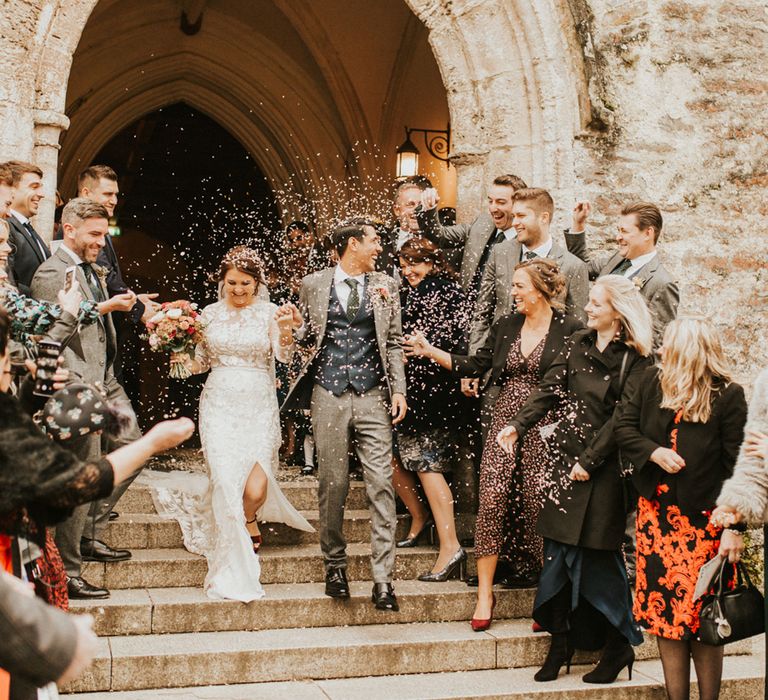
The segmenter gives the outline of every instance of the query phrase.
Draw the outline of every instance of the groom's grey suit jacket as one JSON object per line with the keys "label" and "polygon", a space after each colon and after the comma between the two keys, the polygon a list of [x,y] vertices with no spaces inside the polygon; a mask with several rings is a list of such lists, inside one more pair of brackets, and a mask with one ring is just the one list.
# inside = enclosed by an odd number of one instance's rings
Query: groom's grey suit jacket
{"label": "groom's grey suit jacket", "polygon": [[[304,319],[304,326],[297,334],[299,342],[310,351],[305,361],[284,402],[282,409],[309,408],[314,380],[316,362],[324,344],[335,271],[335,266],[309,275],[303,279],[299,297],[299,307]],[[406,384],[403,359],[401,322],[398,286],[394,279],[381,272],[367,273],[363,303],[370,304],[373,311],[377,345],[390,398],[395,393],[406,394]]]}
{"label": "groom's grey suit jacket", "polygon": [[[108,392],[116,382],[113,372],[113,362],[116,350],[116,334],[110,315],[101,316],[94,324],[79,327],[67,345],[63,353],[66,367],[79,378],[88,383],[102,383]],[[40,265],[33,278],[31,285],[32,295],[36,298],[57,302],[57,295],[64,285],[66,269],[74,264],[73,260],[60,246],[50,258]],[[94,300],[93,294],[82,269],[77,266],[76,275],[82,293],[86,299]],[[105,299],[109,297],[103,277],[98,277]]]}
{"label": "groom's grey suit jacket", "polygon": [[[654,348],[660,347],[666,325],[676,318],[680,298],[679,287],[662,263],[658,254],[632,276],[647,304],[652,318]],[[623,261],[623,257],[618,253],[605,252],[592,256],[588,254],[585,233],[574,234],[565,231],[565,239],[568,251],[587,263],[590,281],[609,274]]]}

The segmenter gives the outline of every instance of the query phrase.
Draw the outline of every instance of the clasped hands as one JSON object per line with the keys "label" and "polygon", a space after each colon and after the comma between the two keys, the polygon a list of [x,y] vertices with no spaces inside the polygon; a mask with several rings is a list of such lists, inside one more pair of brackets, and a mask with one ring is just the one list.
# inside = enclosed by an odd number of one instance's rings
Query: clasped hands
{"label": "clasped hands", "polygon": [[292,303],[287,303],[279,306],[275,313],[275,320],[280,328],[281,332],[285,331],[289,332],[293,330],[297,330],[301,328],[303,324],[303,320],[300,310]]}

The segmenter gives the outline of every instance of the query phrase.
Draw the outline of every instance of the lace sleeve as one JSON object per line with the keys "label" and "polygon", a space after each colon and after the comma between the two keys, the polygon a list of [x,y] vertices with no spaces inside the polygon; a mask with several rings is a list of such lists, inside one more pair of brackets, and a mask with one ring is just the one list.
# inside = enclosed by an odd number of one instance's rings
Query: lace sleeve
{"label": "lace sleeve", "polygon": [[[193,360],[200,365],[195,368],[195,373],[203,373],[209,371],[211,366],[210,356],[208,350],[206,338],[206,332],[204,327],[203,334],[203,340],[195,348]],[[204,308],[201,313],[200,319],[205,327],[209,326],[213,321],[212,305]]]}
{"label": "lace sleeve", "polygon": [[274,310],[277,308],[270,304],[269,332],[271,345],[275,359],[283,363],[288,364],[291,362],[295,347],[292,334],[290,344],[285,346],[281,344],[279,327],[274,317]]}
{"label": "lace sleeve", "polygon": [[110,462],[105,458],[95,462],[83,463],[76,469],[67,474],[66,482],[53,489],[49,489],[51,493],[47,500],[48,505],[57,508],[71,508],[107,496],[112,492],[114,484],[114,470]]}

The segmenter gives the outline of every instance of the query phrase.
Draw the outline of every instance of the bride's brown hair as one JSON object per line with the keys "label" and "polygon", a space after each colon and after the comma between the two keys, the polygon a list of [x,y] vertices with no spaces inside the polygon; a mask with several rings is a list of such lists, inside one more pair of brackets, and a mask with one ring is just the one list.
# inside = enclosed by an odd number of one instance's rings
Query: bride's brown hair
{"label": "bride's brown hair", "polygon": [[255,250],[244,245],[240,245],[233,248],[226,253],[221,262],[217,272],[213,277],[213,281],[218,282],[222,282],[228,271],[235,269],[240,272],[248,275],[254,278],[258,286],[265,283],[264,270],[264,264],[260,256]]}

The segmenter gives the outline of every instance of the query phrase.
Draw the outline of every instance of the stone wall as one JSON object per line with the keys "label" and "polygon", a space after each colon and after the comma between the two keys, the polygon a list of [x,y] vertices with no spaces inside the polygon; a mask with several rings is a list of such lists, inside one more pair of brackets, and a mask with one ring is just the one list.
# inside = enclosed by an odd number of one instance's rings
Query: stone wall
{"label": "stone wall", "polygon": [[[768,173],[766,81],[768,14],[762,0],[407,0],[408,6],[429,31],[429,40],[446,90],[454,138],[453,152],[458,174],[459,217],[469,220],[483,205],[486,183],[497,172],[516,171],[532,184],[546,186],[555,193],[559,225],[567,225],[574,200],[588,197],[594,204],[594,247],[609,245],[621,202],[642,197],[659,203],[667,220],[662,240],[664,260],[681,282],[684,312],[711,314],[721,325],[742,379],[749,382],[759,367],[768,365],[768,335],[765,308],[768,303],[768,203],[765,196]],[[52,191],[56,183],[59,133],[66,128],[65,97],[72,57],[95,0],[13,0],[0,7],[0,55],[6,74],[0,86],[0,157],[36,158],[46,170],[46,186]],[[296,0],[288,5],[294,9],[308,0]]]}
{"label": "stone wall", "polygon": [[599,129],[587,129],[576,139],[575,177],[582,195],[595,204],[594,221],[601,233],[593,243],[601,246],[612,234],[620,203],[633,198],[647,198],[660,204],[666,220],[662,241],[663,259],[681,282],[683,312],[705,314],[718,320],[742,379],[749,383],[760,367],[768,366],[768,279],[768,98],[768,13],[765,3],[752,1],[602,0],[569,0],[592,75],[590,86]]}

